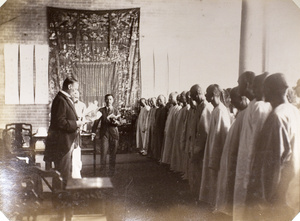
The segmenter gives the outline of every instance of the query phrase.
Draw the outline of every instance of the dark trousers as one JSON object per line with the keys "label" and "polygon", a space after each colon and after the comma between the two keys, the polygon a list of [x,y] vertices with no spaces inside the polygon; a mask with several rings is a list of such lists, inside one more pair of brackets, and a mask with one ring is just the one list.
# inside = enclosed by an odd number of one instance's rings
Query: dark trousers
{"label": "dark trousers", "polygon": [[101,170],[106,176],[106,168],[107,154],[109,154],[109,175],[113,175],[115,170],[116,155],[118,147],[118,144],[119,140],[114,138],[108,134],[100,138],[100,151],[101,157],[100,162]]}
{"label": "dark trousers", "polygon": [[63,187],[65,187],[69,178],[71,178],[72,170],[72,153],[74,149],[75,143],[73,143],[68,153],[66,155],[65,154],[61,160],[58,160],[54,161],[55,169],[59,171],[63,180]]}

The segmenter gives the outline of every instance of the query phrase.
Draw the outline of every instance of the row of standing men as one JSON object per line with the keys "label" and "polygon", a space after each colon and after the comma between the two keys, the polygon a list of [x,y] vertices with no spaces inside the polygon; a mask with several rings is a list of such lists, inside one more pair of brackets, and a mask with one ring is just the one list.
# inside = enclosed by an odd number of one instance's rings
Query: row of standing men
{"label": "row of standing men", "polygon": [[280,73],[256,75],[248,70],[238,77],[238,86],[230,90],[230,97],[227,90],[222,90],[219,85],[213,84],[208,87],[205,96],[199,84],[192,86],[190,90],[178,94],[174,92],[169,95],[168,103],[163,95],[148,100],[140,99],[141,109],[137,123],[136,139],[137,145],[143,155],[147,155],[161,163],[169,165],[172,171],[181,173],[183,179],[187,179],[191,190],[200,200],[209,204],[213,207],[215,212],[221,212],[233,217],[233,220],[275,220],[289,220],[300,211],[299,203],[300,199],[300,142],[300,114],[298,109],[288,101],[287,92],[289,88],[284,75]]}

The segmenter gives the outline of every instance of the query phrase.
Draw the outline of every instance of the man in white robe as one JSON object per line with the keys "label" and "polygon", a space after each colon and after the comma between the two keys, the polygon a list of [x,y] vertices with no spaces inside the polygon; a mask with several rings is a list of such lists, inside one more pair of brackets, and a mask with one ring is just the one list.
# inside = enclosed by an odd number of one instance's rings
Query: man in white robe
{"label": "man in white robe", "polygon": [[211,206],[215,206],[216,196],[217,181],[220,164],[220,161],[226,137],[231,124],[229,112],[226,106],[221,102],[222,98],[222,91],[217,84],[213,84],[207,88],[206,99],[209,103],[210,101],[214,107],[213,111],[212,111],[209,129],[208,135],[205,148],[203,163],[202,177],[201,181],[200,194],[199,199],[211,205]]}
{"label": "man in white robe", "polygon": [[283,74],[277,73],[266,78],[264,84],[265,100],[271,103],[273,109],[266,120],[255,144],[256,152],[254,156],[253,167],[247,198],[247,208],[251,208],[245,220],[257,220],[258,217],[263,220],[292,220],[300,210],[300,126],[300,117],[299,110],[287,101],[286,94],[288,86]]}
{"label": "man in white robe", "polygon": [[169,110],[166,122],[165,128],[164,143],[162,153],[162,158],[161,162],[165,164],[170,164],[171,162],[171,157],[173,144],[175,132],[176,124],[176,120],[178,112],[181,108],[181,107],[182,106],[178,105],[177,97],[178,93],[176,92],[172,92],[169,96],[169,103],[172,105]]}
{"label": "man in white robe", "polygon": [[141,98],[140,101],[140,105],[141,107],[137,122],[136,137],[136,148],[140,150],[141,151],[143,150],[143,146],[145,137],[145,130],[144,132],[147,117],[148,111],[149,113],[150,107],[146,104],[146,100],[145,98]]}
{"label": "man in white robe", "polygon": [[[253,73],[253,78],[247,77],[247,71],[240,76],[238,81],[240,94],[243,96],[247,96],[251,101],[247,107],[243,121],[243,124],[240,136],[236,169],[236,174],[234,192],[233,220],[242,220],[243,215],[245,208],[246,195],[248,187],[250,173],[251,171],[251,164],[253,160],[254,147],[254,143],[257,136],[260,132],[265,121],[271,110],[270,104],[262,100],[262,94],[261,92],[262,84],[267,74],[263,74],[256,77],[255,78]],[[245,83],[248,79],[253,79],[252,82]],[[254,97],[253,101],[250,99]]]}
{"label": "man in white robe", "polygon": [[242,127],[245,110],[244,110],[247,106],[247,102],[245,98],[240,96],[237,86],[230,91],[231,104],[238,110],[235,120],[229,130],[224,146],[220,164],[220,169],[218,178],[217,191],[217,195],[216,202],[215,211],[224,213],[228,215],[232,215],[232,207],[233,201],[234,187],[237,157],[238,151],[240,134]]}

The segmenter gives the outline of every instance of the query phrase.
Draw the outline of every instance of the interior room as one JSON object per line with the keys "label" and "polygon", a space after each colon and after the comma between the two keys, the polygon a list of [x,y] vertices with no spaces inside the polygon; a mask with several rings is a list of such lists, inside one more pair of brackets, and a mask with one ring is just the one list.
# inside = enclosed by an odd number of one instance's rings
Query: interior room
{"label": "interior room", "polygon": [[[69,76],[75,77],[79,83],[80,99],[89,110],[86,124],[81,135],[82,148],[81,153],[82,167],[81,176],[96,179],[100,177],[100,140],[91,141],[92,128],[97,110],[106,105],[106,94],[113,94],[114,106],[120,113],[122,126],[119,127],[120,137],[114,176],[94,185],[107,186],[109,198],[107,203],[102,203],[106,214],[98,217],[90,207],[80,206],[80,202],[69,197],[70,220],[233,220],[232,216],[216,212],[206,203],[201,202],[189,189],[189,182],[181,179],[181,174],[172,172],[169,167],[142,155],[136,140],[137,126],[141,107],[140,98],[156,98],[160,95],[164,95],[167,101],[171,92],[189,91],[193,85],[199,84],[204,94],[210,84],[217,84],[223,89],[238,87],[238,78],[246,71],[251,71],[258,75],[265,73],[283,73],[289,88],[296,88],[300,74],[300,0],[109,0],[6,0],[0,8],[0,107],[1,169],[1,202],[0,212],[10,220],[57,220],[66,218],[66,211],[52,205],[51,195],[54,191],[40,178],[44,199],[32,202],[27,201],[22,207],[17,205],[22,201],[9,200],[12,193],[4,192],[12,187],[14,180],[11,174],[28,173],[55,179],[56,173],[45,173],[46,164],[43,159],[47,134],[50,125],[52,102],[58,92],[62,90],[63,81]],[[34,148],[34,152],[30,154],[29,165],[35,165],[34,170],[14,171],[14,166],[21,167],[27,159],[23,154],[7,155],[5,148],[7,141],[6,136],[12,126],[14,131],[21,130],[21,148]],[[28,182],[18,180],[23,187],[28,190]],[[100,190],[92,193],[90,197],[103,194]],[[24,140],[24,134],[30,138]],[[10,157],[14,157],[14,161],[10,161]]]}

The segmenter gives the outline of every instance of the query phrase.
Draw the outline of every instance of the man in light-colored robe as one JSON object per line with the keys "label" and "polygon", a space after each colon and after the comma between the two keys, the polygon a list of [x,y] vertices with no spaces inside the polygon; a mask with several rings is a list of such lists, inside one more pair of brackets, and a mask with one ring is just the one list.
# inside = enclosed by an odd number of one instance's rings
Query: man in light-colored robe
{"label": "man in light-colored robe", "polygon": [[256,150],[252,167],[251,176],[247,198],[247,208],[250,212],[244,220],[257,220],[258,218],[262,220],[292,220],[300,210],[300,118],[299,110],[287,101],[286,94],[288,86],[283,74],[277,73],[267,77],[264,83],[265,97],[266,101],[270,102],[273,109],[266,120],[255,144]]}
{"label": "man in light-colored robe", "polygon": [[202,175],[200,191],[199,199],[211,205],[211,206],[215,206],[216,197],[217,181],[221,157],[226,137],[231,124],[229,112],[227,108],[221,101],[222,91],[218,85],[215,84],[208,86],[206,96],[207,101],[211,102],[214,107],[213,111],[212,111],[209,129],[204,155]]}
{"label": "man in light-colored robe", "polygon": [[[241,131],[238,151],[238,155],[236,169],[236,174],[234,192],[234,197],[233,216],[234,220],[241,220],[245,209],[246,196],[248,188],[249,178],[251,170],[251,164],[253,160],[254,149],[254,143],[257,136],[260,132],[265,121],[271,110],[271,105],[268,103],[261,100],[262,94],[261,92],[262,84],[267,74],[257,75],[253,80],[252,93],[255,98],[249,104],[246,110]],[[241,88],[244,74],[239,77],[239,87],[241,95],[246,95]],[[254,90],[257,90],[256,94],[255,95]],[[254,89],[255,86],[258,89]]]}
{"label": "man in light-colored robe", "polygon": [[247,107],[247,102],[245,98],[240,96],[237,86],[230,91],[231,104],[236,108],[237,108],[238,112],[234,121],[228,132],[224,146],[220,164],[220,169],[218,178],[216,203],[215,210],[216,211],[224,213],[228,215],[232,215],[232,207],[233,201],[234,187],[237,157],[239,144],[240,133],[242,128],[245,111],[244,109]]}
{"label": "man in light-colored robe", "polygon": [[149,112],[150,108],[146,103],[146,99],[145,98],[141,98],[140,101],[141,110],[140,111],[137,122],[136,137],[136,148],[140,150],[141,152],[143,149],[144,142],[145,136],[145,130],[144,132],[147,116]]}
{"label": "man in light-colored robe", "polygon": [[182,106],[178,105],[177,96],[178,95],[177,92],[174,92],[170,94],[169,99],[169,103],[173,105],[171,107],[169,110],[168,116],[166,121],[164,137],[164,143],[162,153],[162,163],[169,164],[171,163],[171,157],[173,144],[175,132],[176,125],[176,121],[177,115]]}

